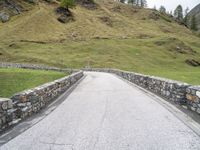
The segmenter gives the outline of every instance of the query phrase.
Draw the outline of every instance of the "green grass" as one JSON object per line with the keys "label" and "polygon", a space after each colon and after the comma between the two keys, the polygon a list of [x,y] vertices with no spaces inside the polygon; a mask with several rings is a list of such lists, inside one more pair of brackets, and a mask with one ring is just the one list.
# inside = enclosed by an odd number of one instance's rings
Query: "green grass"
{"label": "green grass", "polygon": [[187,65],[185,62],[186,59],[195,59],[199,60],[199,52],[200,52],[199,48],[194,46],[193,49],[198,52],[197,54],[182,54],[177,52],[172,48],[178,43],[168,43],[162,46],[157,46],[154,42],[162,40],[159,38],[152,38],[150,39],[113,39],[80,41],[76,42],[52,43],[44,44],[30,43],[26,43],[20,42],[16,44],[18,48],[12,48],[8,47],[7,51],[4,56],[6,55],[7,61],[32,63],[45,64],[53,66],[61,67],[66,68],[81,68],[87,66],[88,64],[92,67],[112,68],[116,68],[131,71],[147,74],[160,76],[185,82],[193,84],[200,84],[200,68]]}
{"label": "green grass", "polygon": [[[88,64],[92,67],[115,68],[169,78],[186,82],[193,84],[200,84],[200,67],[192,67],[184,62],[188,59],[194,59],[200,62],[200,38],[196,36],[187,28],[178,24],[166,15],[162,15],[158,20],[154,20],[148,17],[155,11],[148,9],[140,9],[117,3],[112,0],[98,0],[99,8],[95,10],[88,10],[79,6],[72,10],[76,21],[66,24],[62,24],[58,22],[56,18],[59,17],[55,13],[55,6],[48,5],[42,2],[32,10],[12,18],[7,24],[0,24],[0,61],[7,62],[42,64],[59,67],[76,68],[81,68],[87,66]],[[112,25],[108,26],[106,23],[99,19],[101,17],[109,17]],[[187,51],[183,55],[177,51],[176,47],[180,47]],[[112,11],[116,7],[120,7],[120,11]],[[190,52],[191,49],[197,53]],[[161,45],[157,44],[161,41]],[[43,44],[37,43],[42,42]]]}
{"label": "green grass", "polygon": [[10,97],[15,93],[38,86],[45,83],[52,81],[65,76],[66,75],[65,73],[49,71],[40,71],[36,70],[20,69],[2,69],[1,67],[0,72],[0,97]]}

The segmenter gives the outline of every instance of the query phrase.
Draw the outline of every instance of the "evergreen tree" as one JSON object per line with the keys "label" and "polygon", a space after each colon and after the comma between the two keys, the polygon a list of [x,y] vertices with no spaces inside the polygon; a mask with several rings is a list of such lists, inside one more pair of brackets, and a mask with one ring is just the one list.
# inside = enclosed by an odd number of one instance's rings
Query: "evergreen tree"
{"label": "evergreen tree", "polygon": [[140,0],[136,0],[136,6],[140,6]]}
{"label": "evergreen tree", "polygon": [[178,5],[174,12],[174,16],[177,20],[182,21],[183,21],[183,9],[181,5]]}
{"label": "evergreen tree", "polygon": [[166,14],[166,8],[164,6],[160,6],[159,12],[160,11],[162,13]]}
{"label": "evergreen tree", "polygon": [[188,22],[188,16],[189,8],[187,7],[185,11],[185,15],[184,13],[185,17],[184,18],[184,22],[187,26]]}
{"label": "evergreen tree", "polygon": [[63,7],[67,9],[68,11],[70,7],[71,8],[75,7],[75,0],[62,0],[61,3],[61,7]]}
{"label": "evergreen tree", "polygon": [[147,7],[147,1],[145,0],[140,0],[140,6],[144,8],[145,7]]}
{"label": "evergreen tree", "polygon": [[136,0],[128,0],[128,3],[134,5],[136,4]]}
{"label": "evergreen tree", "polygon": [[147,1],[145,0],[133,0],[135,1],[135,5],[141,7],[147,7]]}
{"label": "evergreen tree", "polygon": [[193,15],[191,21],[191,27],[190,28],[195,31],[199,30],[197,28],[196,18],[195,15]]}

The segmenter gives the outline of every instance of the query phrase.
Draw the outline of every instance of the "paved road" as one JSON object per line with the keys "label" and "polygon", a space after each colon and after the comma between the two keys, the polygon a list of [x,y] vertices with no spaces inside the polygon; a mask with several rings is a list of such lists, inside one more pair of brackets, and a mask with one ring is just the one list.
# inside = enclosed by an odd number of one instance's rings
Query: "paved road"
{"label": "paved road", "polygon": [[64,102],[60,105],[53,112],[38,123],[1,147],[0,148],[2,150],[200,150],[200,137],[197,135],[188,127],[178,119],[170,112],[152,98],[137,88],[129,84],[113,75],[104,73],[87,73],[85,78]]}

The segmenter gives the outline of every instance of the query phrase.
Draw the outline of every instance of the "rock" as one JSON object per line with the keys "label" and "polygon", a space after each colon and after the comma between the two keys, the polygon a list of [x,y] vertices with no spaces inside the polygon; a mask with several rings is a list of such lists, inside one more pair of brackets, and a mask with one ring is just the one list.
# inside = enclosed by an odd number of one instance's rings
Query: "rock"
{"label": "rock", "polygon": [[67,9],[63,7],[59,7],[56,9],[56,13],[67,16],[71,16],[72,15],[70,11]]}
{"label": "rock", "polygon": [[76,0],[76,4],[77,3],[84,7],[88,9],[96,9],[97,8],[97,4],[92,0]]}
{"label": "rock", "polygon": [[185,62],[189,65],[191,66],[198,67],[200,66],[200,62],[196,60],[192,59],[187,59]]}
{"label": "rock", "polygon": [[59,16],[57,20],[62,23],[66,23],[72,21],[73,21],[73,16],[71,12],[67,9],[62,7],[58,7],[56,10],[56,13],[61,14],[60,17]]}
{"label": "rock", "polygon": [[38,4],[39,0],[26,0],[27,2],[35,4]]}
{"label": "rock", "polygon": [[12,104],[12,100],[7,98],[0,98],[0,112],[3,112],[9,110],[7,109],[12,109],[13,105]]}
{"label": "rock", "polygon": [[4,23],[10,20],[10,15],[4,12],[0,12],[0,20]]}
{"label": "rock", "polygon": [[62,23],[67,23],[71,21],[73,21],[73,17],[64,15],[61,15],[57,20]]}

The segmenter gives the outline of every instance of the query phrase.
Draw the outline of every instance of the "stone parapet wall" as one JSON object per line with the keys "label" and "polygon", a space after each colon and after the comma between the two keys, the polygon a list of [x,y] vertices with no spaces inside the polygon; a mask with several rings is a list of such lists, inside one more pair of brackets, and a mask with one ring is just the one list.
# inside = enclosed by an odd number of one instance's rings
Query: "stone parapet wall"
{"label": "stone parapet wall", "polygon": [[35,64],[28,64],[14,63],[4,62],[0,62],[0,68],[20,68],[25,69],[40,70],[54,71],[63,72],[67,72],[71,73],[73,72],[77,72],[80,70],[76,69],[71,69],[69,68],[63,69],[55,67],[48,66]]}
{"label": "stone parapet wall", "polygon": [[123,71],[115,69],[101,69],[95,68],[97,69],[91,69],[87,68],[82,70],[88,71],[92,71],[103,72],[112,73],[117,75],[137,85],[154,93],[159,96],[175,102],[177,104],[183,105],[187,106],[190,110],[194,111],[200,114],[200,86],[193,86],[186,83],[181,82],[173,80],[146,75],[135,73],[133,72]]}
{"label": "stone parapet wall", "polygon": [[188,87],[186,91],[188,93],[186,94],[187,100],[187,104],[189,108],[190,106],[190,109],[198,113],[199,115],[200,113],[200,86],[190,86],[192,87]]}
{"label": "stone parapet wall", "polygon": [[14,117],[13,112],[14,111],[13,108],[13,104],[11,99],[5,98],[0,98],[0,127],[1,131],[3,129],[8,125],[8,126],[11,125],[12,121],[13,121],[12,118]]}
{"label": "stone parapet wall", "polygon": [[16,94],[10,99],[8,99],[0,98],[0,130],[2,130],[5,128],[17,123],[18,122],[31,115],[38,112],[49,103],[57,98],[67,90],[75,83],[80,79],[83,77],[83,73],[84,72],[80,71],[71,75],[54,81],[29,90],[26,90],[22,92]]}

